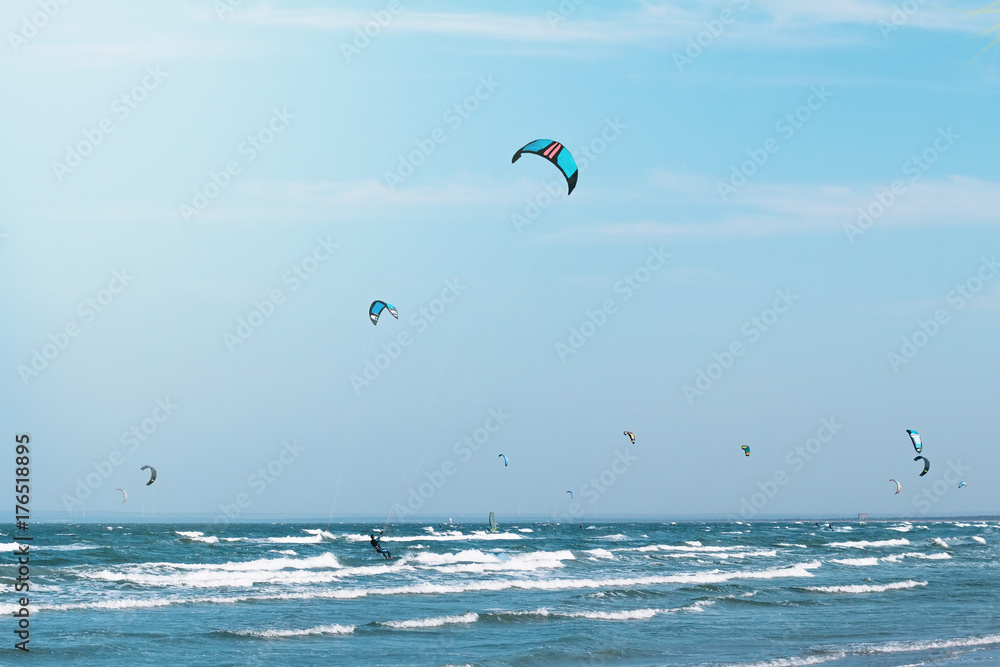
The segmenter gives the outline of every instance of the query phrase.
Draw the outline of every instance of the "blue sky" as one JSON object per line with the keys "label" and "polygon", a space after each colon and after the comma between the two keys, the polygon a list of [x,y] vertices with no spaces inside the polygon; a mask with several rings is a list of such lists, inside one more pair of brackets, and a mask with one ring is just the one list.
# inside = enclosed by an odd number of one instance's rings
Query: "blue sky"
{"label": "blue sky", "polygon": [[[978,3],[796,2],[480,3],[474,11],[445,3],[228,3],[199,0],[152,8],[121,2],[77,4],[14,2],[2,24],[7,159],[0,162],[0,301],[4,315],[0,391],[6,431],[33,436],[33,509],[65,515],[87,513],[236,515],[405,516],[501,517],[738,516],[875,513],[920,516],[995,512],[1000,494],[988,475],[1000,462],[994,435],[1000,298],[998,212],[998,51],[986,49],[993,18],[969,13]],[[539,157],[509,162],[517,148],[538,137],[561,140],[582,165],[578,187],[568,198],[555,169]],[[933,469],[922,479],[905,428],[920,430]],[[372,326],[365,310],[374,298],[393,302],[401,316]],[[157,484],[145,488],[144,463],[159,469]]]}

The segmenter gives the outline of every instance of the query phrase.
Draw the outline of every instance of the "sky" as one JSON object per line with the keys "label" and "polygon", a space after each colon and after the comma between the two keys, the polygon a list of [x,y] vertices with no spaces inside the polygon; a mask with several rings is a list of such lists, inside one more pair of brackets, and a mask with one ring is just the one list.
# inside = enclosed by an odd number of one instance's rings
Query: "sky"
{"label": "sky", "polygon": [[[990,474],[1000,463],[995,430],[1000,322],[999,50],[990,46],[1000,14],[974,13],[981,3],[761,0],[718,2],[481,2],[473,9],[448,3],[192,0],[150,5],[15,0],[0,20],[5,158],[0,163],[0,411],[6,436],[31,435],[31,510],[53,518],[198,516],[212,522],[307,515],[338,521],[360,516],[395,520],[539,517],[570,521],[618,517],[931,516],[997,513],[1000,493]],[[576,157],[581,173],[572,195],[557,168],[538,156],[511,157],[522,145],[539,138],[558,140]],[[919,430],[931,468],[925,477],[904,429]],[[378,298],[399,309],[372,326],[366,309]],[[3,474],[15,478],[14,441]],[[150,487],[143,464],[159,471]]]}

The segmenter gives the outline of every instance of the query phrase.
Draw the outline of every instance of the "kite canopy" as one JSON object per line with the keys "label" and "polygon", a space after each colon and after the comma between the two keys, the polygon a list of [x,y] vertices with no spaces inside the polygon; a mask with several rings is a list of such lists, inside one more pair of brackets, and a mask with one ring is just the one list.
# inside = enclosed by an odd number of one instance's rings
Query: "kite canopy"
{"label": "kite canopy", "polygon": [[503,454],[499,454],[498,457],[503,458],[504,463],[505,467],[507,467],[509,463],[508,458]]}
{"label": "kite canopy", "polygon": [[383,301],[377,300],[372,302],[369,312],[370,318],[373,325],[377,325],[377,323],[379,316],[384,310],[388,310],[394,318],[398,319],[398,313],[394,306]]}
{"label": "kite canopy", "polygon": [[625,430],[623,434],[629,437],[631,444],[635,445],[635,438],[634,434],[630,431]]}
{"label": "kite canopy", "polygon": [[748,445],[742,445],[741,448],[746,456],[749,457],[750,455],[750,446]]}
{"label": "kite canopy", "polygon": [[572,500],[574,496],[574,495],[572,491],[567,490],[566,493],[568,493],[570,496]]}
{"label": "kite canopy", "polygon": [[927,474],[930,468],[930,463],[928,459],[922,456],[918,456],[914,458],[914,461],[923,460],[924,462],[924,468],[922,472],[921,472],[919,476],[923,476]]}
{"label": "kite canopy", "polygon": [[546,139],[539,139],[529,143],[517,151],[512,158],[512,163],[516,162],[523,153],[536,154],[548,160],[560,169],[567,182],[569,195],[576,186],[578,175],[578,166],[570,153],[561,143]]}
{"label": "kite canopy", "polygon": [[150,476],[151,474],[149,481],[145,484],[148,486],[155,482],[157,474],[154,467],[147,465],[141,466],[141,470],[150,470]]}
{"label": "kite canopy", "polygon": [[922,444],[920,436],[918,432],[911,430],[906,430],[910,438],[914,448],[919,455],[922,451]]}
{"label": "kite canopy", "polygon": [[114,489],[117,491],[121,491],[123,494],[123,498],[122,503],[125,503],[128,499],[128,495],[123,489],[119,488]]}
{"label": "kite canopy", "polygon": [[890,479],[889,481],[896,484],[896,490],[894,495],[899,494],[901,490],[902,487],[900,483],[894,479]]}
{"label": "kite canopy", "polygon": [[959,485],[958,483],[958,488],[962,488],[968,485],[967,484],[965,481],[960,481]]}

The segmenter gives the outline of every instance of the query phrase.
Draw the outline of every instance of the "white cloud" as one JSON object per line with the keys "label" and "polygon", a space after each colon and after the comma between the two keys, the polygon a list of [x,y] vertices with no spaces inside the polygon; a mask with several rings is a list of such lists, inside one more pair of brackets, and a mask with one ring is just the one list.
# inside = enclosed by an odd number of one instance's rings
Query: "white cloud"
{"label": "white cloud", "polygon": [[[655,240],[689,238],[703,239],[822,233],[842,235],[846,243],[845,225],[857,224],[859,208],[867,208],[876,202],[875,192],[885,190],[886,184],[857,187],[834,185],[747,185],[729,206],[722,204],[715,195],[712,180],[687,175],[679,177],[663,173],[654,175],[650,191],[645,194],[646,206],[662,209],[662,192],[669,193],[674,200],[671,210],[683,210],[684,214],[673,214],[673,219],[652,216],[637,220],[604,222],[551,233],[541,237],[550,242],[581,240]],[[1000,209],[1000,184],[962,176],[953,176],[946,179],[905,183],[906,189],[865,233],[875,233],[880,230],[998,224],[996,211]]]}
{"label": "white cloud", "polygon": [[[704,21],[717,18],[724,8],[734,12],[736,20],[726,27],[726,41],[732,45],[817,47],[858,40],[849,36],[828,34],[831,26],[866,26],[871,28],[869,38],[881,40],[878,22],[893,22],[894,5],[866,0],[845,0],[821,2],[803,2],[799,0],[754,0],[741,9],[740,3],[728,2],[706,7],[703,3],[643,2],[640,8],[604,14],[600,19],[590,7],[583,7],[558,22],[549,22],[553,11],[558,12],[558,4],[542,5],[535,14],[516,14],[477,12],[432,13],[403,11],[393,17],[382,32],[431,34],[517,42],[599,44],[646,43],[661,48],[668,39],[667,47],[675,48],[705,29]],[[265,5],[235,15],[235,19],[269,25],[279,25],[345,32],[345,36],[373,21],[371,13],[332,8],[286,9]],[[991,25],[990,18],[962,11],[925,4],[906,18],[898,27],[980,33]]]}

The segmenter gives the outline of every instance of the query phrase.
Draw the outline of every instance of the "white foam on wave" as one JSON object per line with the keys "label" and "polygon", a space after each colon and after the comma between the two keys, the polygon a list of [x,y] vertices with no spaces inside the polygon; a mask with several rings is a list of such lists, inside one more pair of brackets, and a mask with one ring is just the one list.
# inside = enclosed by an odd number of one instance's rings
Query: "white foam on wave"
{"label": "white foam on wave", "polygon": [[[515,533],[505,532],[492,533],[485,531],[475,531],[467,534],[460,531],[446,531],[448,532],[414,536],[395,536],[383,537],[382,542],[387,543],[425,541],[462,541],[485,540],[524,540],[524,537]],[[345,540],[353,542],[369,542],[370,538],[364,535],[350,534],[344,534]]]}
{"label": "white foam on wave", "polygon": [[689,546],[696,547],[701,547],[704,545],[699,541],[685,541],[685,544]]}
{"label": "white foam on wave", "polygon": [[700,543],[694,544],[686,541],[685,546],[664,544],[656,545],[649,545],[637,548],[638,551],[673,551],[699,553],[718,553],[745,550],[746,546],[704,546]]}
{"label": "white foam on wave", "polygon": [[303,529],[303,532],[329,540],[336,540],[336,535],[322,529]]}
{"label": "white foam on wave", "polygon": [[88,544],[68,544],[70,545],[34,546],[32,550],[55,551],[68,551],[89,550],[102,548],[102,545]]}
{"label": "white foam on wave", "polygon": [[600,548],[596,548],[598,549],[587,550],[584,552],[596,558],[609,559],[614,559],[615,557],[610,551]]}
{"label": "white foam on wave", "polygon": [[887,584],[853,585],[809,587],[804,587],[804,590],[823,593],[850,594],[859,594],[884,592],[892,590],[902,590],[925,586],[929,582],[923,581],[906,580],[908,581],[896,582]]}
{"label": "white foam on wave", "polygon": [[823,655],[802,657],[779,658],[767,661],[751,663],[740,663],[729,667],[801,667],[848,659],[853,656],[868,655],[884,655],[900,653],[907,653],[956,648],[964,648],[1000,645],[1000,634],[936,640],[896,641],[876,644],[855,644]]}
{"label": "white foam on wave", "polygon": [[597,537],[597,539],[612,541],[625,541],[628,539],[627,536],[621,533],[609,535]]}
{"label": "white foam on wave", "polygon": [[808,546],[803,544],[777,543],[776,546],[787,547],[808,548]]}
{"label": "white foam on wave", "polygon": [[761,662],[747,663],[736,663],[730,667],[806,667],[812,665],[817,665],[846,658],[847,654],[841,650],[827,655],[820,656],[778,658]]}
{"label": "white foam on wave", "polygon": [[201,531],[174,531],[176,534],[181,536],[181,538],[192,541],[210,544],[215,544],[219,542],[219,538],[215,536],[205,536]]}
{"label": "white foam on wave", "polygon": [[686,546],[672,545],[649,545],[632,549],[641,552],[665,552],[670,556],[676,558],[696,558],[706,556],[721,559],[739,559],[753,557],[767,557],[772,558],[777,556],[777,552],[772,549],[748,549],[744,546],[728,546],[724,547],[714,546],[692,546],[686,542]]}
{"label": "white foam on wave", "polygon": [[986,544],[986,539],[980,536],[973,536],[972,539],[977,542],[982,544]]}
{"label": "white foam on wave", "polygon": [[517,532],[526,533],[534,533],[533,529],[529,528],[521,528],[517,530],[519,531]]}
{"label": "white foam on wave", "polygon": [[7,551],[17,551],[19,548],[18,543],[10,542],[0,542],[0,552]]}
{"label": "white foam on wave", "polygon": [[903,538],[895,539],[876,541],[859,541],[837,542],[829,543],[825,546],[844,548],[857,548],[862,549],[872,547],[905,546],[910,544],[909,540]]}
{"label": "white foam on wave", "polygon": [[848,559],[832,559],[832,562],[840,564],[858,566],[873,566],[882,563],[896,563],[900,562],[906,558],[913,558],[927,560],[944,560],[953,558],[949,553],[941,553],[927,554],[920,552],[908,552],[904,553],[893,554],[880,558],[875,557]]}
{"label": "white foam on wave", "polygon": [[461,615],[415,619],[403,621],[393,621],[379,622],[379,625],[400,629],[409,629],[439,627],[450,624],[462,624],[473,623],[479,620],[479,614],[472,612]]}
{"label": "white foam on wave", "polygon": [[293,550],[282,550],[277,553],[279,553],[285,555],[297,556],[298,554]]}
{"label": "white foam on wave", "polygon": [[856,646],[854,652],[865,654],[886,654],[954,648],[987,646],[1000,644],[1000,633],[990,635],[939,640],[923,640],[903,642],[888,642],[880,644],[864,644]]}
{"label": "white foam on wave", "polygon": [[268,543],[273,544],[318,544],[323,542],[323,536],[319,534],[304,537],[300,536],[268,537],[263,539]]}
{"label": "white foam on wave", "polygon": [[836,559],[834,559],[830,562],[843,565],[858,566],[871,566],[879,564],[879,558],[873,557],[867,558]]}
{"label": "white foam on wave", "polygon": [[908,526],[901,526],[887,527],[887,530],[891,530],[893,531],[906,533],[912,531],[913,529],[912,525]]}
{"label": "white foam on wave", "polygon": [[930,539],[932,543],[943,548],[950,548],[947,542],[939,537],[934,537]]}
{"label": "white foam on wave", "polygon": [[651,608],[627,610],[609,611],[586,610],[582,611],[551,611],[545,608],[540,608],[533,610],[492,612],[498,615],[509,616],[534,616],[611,621],[647,620],[657,615],[684,612],[700,613],[714,604],[715,600],[703,600],[678,608]]}
{"label": "white foam on wave", "polygon": [[195,564],[162,562],[126,566],[120,569],[104,569],[78,574],[83,578],[114,582],[126,582],[148,586],[205,588],[224,587],[246,587],[267,583],[281,584],[324,583],[359,574],[373,574],[385,569],[378,566],[354,568],[344,568],[333,554],[327,553],[306,558],[291,558],[287,557],[211,564]]}
{"label": "white foam on wave", "polygon": [[432,568],[440,572],[453,573],[479,573],[493,571],[529,571],[564,567],[562,560],[575,560],[575,556],[568,550],[553,552],[542,551],[512,554],[501,553],[485,553],[479,550],[472,549],[450,554],[422,553],[415,554],[411,559],[418,565]]}
{"label": "white foam on wave", "polygon": [[260,631],[233,631],[233,634],[243,636],[263,638],[288,638],[304,636],[323,635],[352,634],[355,630],[355,626],[351,625],[335,625],[330,625],[318,626],[311,628],[299,630],[278,630],[272,629]]}
{"label": "white foam on wave", "polygon": [[[251,601],[334,599],[354,599],[375,595],[453,595],[470,592],[517,590],[544,590],[549,591],[612,588],[634,588],[667,584],[699,585],[720,583],[742,579],[759,580],[812,577],[810,570],[821,567],[819,560],[788,566],[756,570],[695,572],[631,578],[538,580],[534,579],[488,579],[450,584],[421,583],[394,587],[376,588],[372,587],[278,593],[263,592],[251,595],[238,595],[195,597],[187,596],[129,598],[37,606],[38,610],[66,611],[85,609],[112,609],[116,610],[150,608],[181,604],[232,604]],[[16,610],[15,605],[0,605],[0,612]]]}

